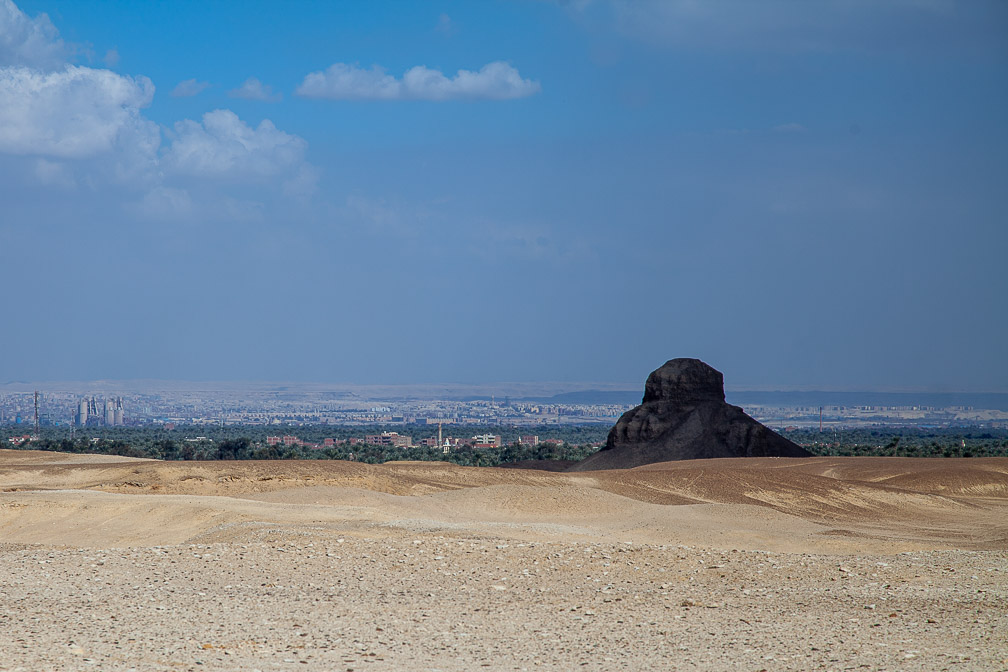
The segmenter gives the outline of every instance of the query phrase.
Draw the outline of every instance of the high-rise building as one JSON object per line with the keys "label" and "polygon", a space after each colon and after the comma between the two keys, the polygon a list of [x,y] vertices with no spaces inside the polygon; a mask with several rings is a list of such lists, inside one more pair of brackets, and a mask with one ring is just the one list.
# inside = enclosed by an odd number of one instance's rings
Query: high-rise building
{"label": "high-rise building", "polygon": [[94,397],[80,399],[73,421],[76,425],[82,427],[90,425],[121,426],[125,425],[124,410],[122,398],[107,398],[102,404]]}
{"label": "high-rise building", "polygon": [[75,419],[77,426],[82,427],[87,424],[89,414],[88,409],[89,404],[87,398],[82,398],[79,403],[78,407],[78,411]]}

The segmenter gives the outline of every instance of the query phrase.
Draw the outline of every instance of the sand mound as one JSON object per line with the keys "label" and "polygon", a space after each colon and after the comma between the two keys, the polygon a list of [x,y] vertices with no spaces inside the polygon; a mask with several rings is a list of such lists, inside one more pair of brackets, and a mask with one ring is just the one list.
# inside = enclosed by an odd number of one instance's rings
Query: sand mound
{"label": "sand mound", "polygon": [[347,529],[395,525],[478,533],[480,525],[512,527],[511,535],[548,534],[552,522],[589,537],[733,544],[750,547],[838,548],[849,539],[893,549],[929,547],[999,548],[1008,537],[1008,460],[990,459],[815,458],[809,459],[739,458],[668,462],[626,470],[561,473],[524,469],[468,468],[442,463],[394,462],[382,465],[336,462],[161,462],[102,457],[4,451],[0,455],[0,530],[6,539],[26,543],[79,544],[91,538],[117,544],[173,543],[250,521],[309,523]]}
{"label": "sand mound", "polygon": [[1008,460],[722,459],[674,462],[627,470],[562,473],[521,469],[484,469],[425,463],[254,462],[174,463],[2,451],[0,463],[0,669],[376,669],[523,669],[533,660],[542,669],[837,669],[1003,669],[1008,535],[1008,498],[1003,489]]}

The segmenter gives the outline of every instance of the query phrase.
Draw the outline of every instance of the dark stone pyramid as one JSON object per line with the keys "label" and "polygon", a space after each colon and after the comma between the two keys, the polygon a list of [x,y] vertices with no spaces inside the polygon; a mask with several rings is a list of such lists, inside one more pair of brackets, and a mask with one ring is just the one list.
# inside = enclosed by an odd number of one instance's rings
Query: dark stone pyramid
{"label": "dark stone pyramid", "polygon": [[646,464],[675,460],[730,457],[809,457],[810,453],[796,444],[780,436],[744,413],[742,409],[725,402],[723,374],[698,359],[680,358],[671,360],[650,374],[646,382],[642,404],[623,414],[608,435],[606,446],[597,453],[570,467],[569,471],[630,468]]}

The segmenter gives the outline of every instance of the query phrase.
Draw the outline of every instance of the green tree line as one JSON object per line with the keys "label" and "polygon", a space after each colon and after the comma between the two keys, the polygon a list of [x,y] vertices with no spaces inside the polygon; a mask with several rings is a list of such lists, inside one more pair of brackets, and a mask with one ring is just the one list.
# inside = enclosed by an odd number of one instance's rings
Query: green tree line
{"label": "green tree line", "polygon": [[[93,428],[76,429],[72,437],[68,428],[43,428],[38,439],[14,446],[7,439],[25,434],[25,427],[0,426],[0,437],[4,447],[79,453],[92,453],[171,460],[237,460],[336,459],[378,463],[394,460],[446,461],[467,466],[494,466],[530,460],[577,461],[594,453],[605,439],[609,428],[597,425],[523,428],[454,425],[446,427],[445,436],[467,437],[479,433],[500,434],[503,438],[502,447],[484,448],[461,447],[444,454],[441,449],[416,446],[409,448],[342,443],[322,449],[299,446],[267,445],[266,436],[293,435],[306,442],[321,444],[326,437],[341,441],[389,430],[411,435],[415,441],[436,435],[436,427],[391,425],[355,426],[308,425],[304,426],[180,426],[170,431],[161,426]],[[782,435],[820,456],[968,457],[1008,457],[1008,429],[966,428],[882,428],[827,430],[807,429],[780,431]],[[531,434],[562,441],[557,445],[548,442],[533,446],[518,445],[518,436]],[[206,440],[185,440],[205,436]]]}

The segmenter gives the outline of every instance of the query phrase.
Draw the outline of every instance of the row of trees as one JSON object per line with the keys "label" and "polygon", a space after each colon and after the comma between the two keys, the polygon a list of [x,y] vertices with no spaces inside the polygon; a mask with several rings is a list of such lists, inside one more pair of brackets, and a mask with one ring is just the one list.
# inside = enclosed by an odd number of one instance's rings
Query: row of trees
{"label": "row of trees", "polygon": [[[312,425],[179,425],[170,430],[163,425],[147,425],[140,427],[90,427],[79,429],[68,427],[42,427],[39,438],[56,440],[85,437],[111,441],[122,441],[144,448],[164,440],[182,441],[186,438],[204,436],[215,442],[247,437],[252,443],[265,443],[267,436],[293,435],[308,443],[321,443],[326,438],[333,438],[338,442],[386,431],[393,431],[411,436],[415,442],[438,435],[437,425],[371,425],[357,426],[316,424]],[[500,435],[504,444],[517,443],[520,436],[537,435],[542,439],[554,439],[566,444],[579,445],[604,442],[609,430],[608,426],[599,424],[581,425],[555,425],[519,428],[453,424],[443,426],[444,435],[465,438],[475,435],[488,433]],[[34,428],[24,425],[0,426],[0,437],[16,436],[31,432]]]}
{"label": "row of trees", "polygon": [[[414,447],[405,449],[386,446],[340,444],[324,449],[266,444],[266,435],[291,434],[311,443],[321,443],[324,438],[346,439],[391,429],[403,431],[402,426],[344,427],[318,425],[291,427],[179,427],[170,431],[160,427],[129,428],[125,427],[101,428],[71,437],[68,430],[59,428],[44,429],[39,439],[21,444],[20,448],[77,453],[96,453],[170,460],[220,460],[337,459],[379,463],[392,460],[447,461],[462,465],[493,466],[529,460],[577,461],[598,450],[598,443],[604,441],[608,428],[596,425],[555,427],[519,430],[481,426],[453,428],[453,434],[462,436],[488,432],[504,435],[504,445],[496,448],[463,447],[444,454],[440,448]],[[870,428],[820,432],[812,429],[785,431],[780,433],[815,454],[824,456],[1008,457],[1008,430],[971,428],[916,429],[912,428]],[[518,434],[561,435],[561,444],[518,445]],[[3,445],[10,446],[6,439],[24,433],[7,427],[0,430]],[[414,438],[423,438],[426,428],[418,428]],[[206,440],[190,440],[201,435]]]}
{"label": "row of trees", "polygon": [[88,437],[56,439],[40,437],[36,440],[17,446],[24,449],[47,450],[71,453],[92,453],[171,460],[247,460],[326,459],[349,460],[378,463],[394,460],[444,461],[466,466],[494,466],[528,460],[550,460],[573,461],[583,459],[597,450],[594,445],[540,444],[536,446],[508,445],[495,448],[460,447],[445,455],[441,449],[416,446],[404,449],[390,446],[358,445],[342,445],[321,449],[298,446],[270,445],[254,442],[248,436],[215,441],[179,441],[171,439],[161,439],[141,444],[118,439],[99,439],[95,441]]}
{"label": "row of trees", "polygon": [[880,427],[819,431],[815,429],[780,431],[782,435],[818,455],[833,456],[953,457],[1008,457],[1008,430],[1003,429],[962,427],[954,428],[900,428]]}

